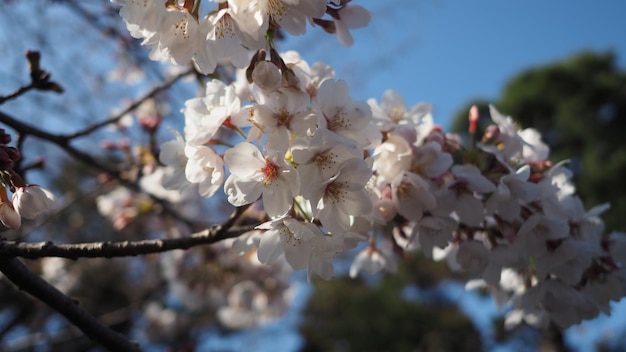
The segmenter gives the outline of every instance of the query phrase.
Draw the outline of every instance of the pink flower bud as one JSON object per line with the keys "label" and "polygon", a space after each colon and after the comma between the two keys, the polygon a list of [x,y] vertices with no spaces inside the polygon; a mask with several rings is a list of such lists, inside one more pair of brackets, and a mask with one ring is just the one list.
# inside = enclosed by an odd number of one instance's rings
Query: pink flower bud
{"label": "pink flower bud", "polygon": [[470,134],[474,134],[476,130],[477,124],[479,117],[479,111],[477,106],[476,105],[472,105],[470,109],[468,118],[469,120],[469,132]]}
{"label": "pink flower bud", "polygon": [[158,128],[161,122],[162,118],[162,116],[158,114],[143,114],[138,117],[138,118],[140,126],[146,131],[152,133],[154,133]]}
{"label": "pink flower bud", "polygon": [[500,131],[497,125],[489,125],[486,129],[482,139],[485,141],[492,140],[496,138],[500,135]]}

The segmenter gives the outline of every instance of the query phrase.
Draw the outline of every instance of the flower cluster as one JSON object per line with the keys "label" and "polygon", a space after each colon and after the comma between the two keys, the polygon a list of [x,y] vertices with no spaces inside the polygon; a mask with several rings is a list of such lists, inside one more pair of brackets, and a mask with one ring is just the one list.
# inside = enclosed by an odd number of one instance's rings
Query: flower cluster
{"label": "flower cluster", "polygon": [[[510,119],[491,107],[492,125],[485,130],[482,140],[465,145],[459,136],[447,134],[433,123],[430,104],[421,103],[409,108],[396,91],[386,91],[381,102],[352,100],[346,82],[336,79],[331,68],[323,64],[308,65],[296,52],[277,53],[271,39],[278,28],[295,35],[304,33],[307,21],[337,34],[344,44],[352,42],[346,30],[367,24],[370,15],[362,8],[337,0],[220,0],[217,10],[200,19],[199,2],[177,1],[146,2],[128,0],[120,12],[132,34],[152,48],[151,57],[185,65],[192,60],[201,72],[212,73],[217,64],[229,63],[241,69],[232,84],[210,79],[201,96],[187,101],[184,109],[185,131],[161,146],[160,160],[165,166],[164,187],[181,190],[190,184],[197,184],[200,196],[212,197],[222,186],[229,202],[236,207],[261,201],[268,220],[235,242],[238,252],[255,249],[260,263],[272,264],[282,257],[293,268],[326,278],[333,276],[332,258],[364,241],[370,243],[355,259],[349,274],[395,269],[395,258],[385,248],[390,247],[407,251],[420,249],[426,257],[446,258],[452,267],[464,270],[480,280],[472,282],[488,288],[499,303],[511,303],[514,309],[507,315],[507,325],[523,321],[540,325],[551,320],[563,328],[608,311],[610,302],[626,295],[626,271],[619,265],[626,259],[624,235],[603,236],[604,225],[598,215],[608,207],[603,205],[586,212],[576,195],[566,163],[553,164],[548,161],[549,150],[535,129],[520,130]],[[476,134],[477,111],[470,110],[470,135]],[[333,21],[321,19],[327,13]],[[233,144],[233,135],[242,139]]]}
{"label": "flower cluster", "polygon": [[[490,113],[494,124],[487,127],[483,139],[474,146],[463,147],[457,136],[443,134],[438,127],[433,127],[424,104],[407,109],[398,94],[388,91],[380,104],[370,101],[386,139],[375,149],[373,182],[377,195],[375,209],[383,220],[381,229],[388,229],[391,223],[394,243],[407,250],[421,248],[425,256],[448,260],[451,268],[468,272],[477,278],[468,286],[488,288],[500,306],[509,302],[514,308],[506,315],[506,324],[511,327],[522,321],[536,325],[544,325],[551,321],[564,328],[609,311],[609,302],[624,297],[626,286],[626,273],[618,263],[622,263],[621,244],[623,235],[613,233],[609,240],[602,237],[604,228],[602,220],[597,216],[609,207],[603,204],[586,212],[571,182],[571,173],[562,162],[553,166],[548,160],[549,150],[535,129],[519,130],[510,117],[502,116],[492,105]],[[371,245],[354,261],[352,274],[360,268],[385,268],[391,260],[383,254],[373,255],[377,248]],[[475,122],[474,107],[470,113],[470,123]]]}
{"label": "flower cluster", "polygon": [[[239,68],[246,67],[254,51],[268,48],[266,37],[274,34],[278,27],[294,36],[306,33],[307,22],[318,25],[328,32],[337,34],[339,41],[348,47],[353,41],[348,29],[366,26],[370,19],[370,14],[359,5],[349,5],[347,0],[211,0],[217,3],[217,9],[202,16],[201,0],[168,0],[156,1],[134,0],[116,0],[123,5],[120,13],[133,37],[143,40],[143,44],[151,48],[150,59],[183,65],[193,61],[200,71],[207,74],[212,73],[218,64],[231,64]],[[327,13],[330,19],[324,19]]]}
{"label": "flower cluster", "polygon": [[[244,80],[227,85],[215,79],[207,83],[205,96],[187,101],[184,111],[185,119],[184,135],[178,135],[177,139],[163,144],[160,159],[169,168],[165,184],[175,187],[191,183],[198,184],[200,195],[211,196],[223,186],[229,202],[236,206],[250,204],[261,198],[265,211],[272,220],[258,227],[265,233],[255,232],[260,237],[258,257],[262,263],[273,263],[282,253],[293,268],[308,268],[309,273],[327,277],[333,276],[331,258],[337,253],[351,247],[368,233],[372,207],[372,196],[366,186],[372,174],[371,159],[363,157],[370,147],[380,142],[381,137],[372,124],[371,110],[368,104],[351,100],[346,83],[333,78],[332,70],[322,65],[310,67],[293,51],[280,60],[283,71],[269,61],[258,61],[252,73],[252,84]],[[236,130],[246,140],[227,148],[221,156],[215,146],[220,143],[221,130]],[[230,171],[226,178],[225,166]],[[242,101],[251,103],[242,106]]]}
{"label": "flower cluster", "polygon": [[[56,200],[54,195],[46,189],[37,185],[26,184],[23,179],[14,169],[14,165],[21,158],[21,154],[17,148],[6,145],[11,142],[11,136],[6,133],[4,129],[0,129],[0,183],[3,185],[0,188],[0,221],[5,226],[11,229],[16,229],[20,228],[22,219],[34,219],[42,213],[52,209]],[[13,194],[10,201],[8,196],[7,187]]]}

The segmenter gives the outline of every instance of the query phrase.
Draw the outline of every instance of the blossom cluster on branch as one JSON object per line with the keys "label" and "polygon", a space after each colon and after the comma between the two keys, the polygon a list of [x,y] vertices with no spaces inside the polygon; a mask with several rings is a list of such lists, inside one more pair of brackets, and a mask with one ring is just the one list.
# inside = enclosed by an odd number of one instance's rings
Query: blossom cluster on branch
{"label": "blossom cluster on branch", "polygon": [[195,184],[200,195],[209,198],[223,188],[229,202],[236,207],[260,201],[269,220],[234,241],[234,249],[242,253],[254,250],[260,263],[271,264],[282,258],[293,268],[329,279],[333,274],[333,258],[363,242],[368,243],[351,264],[350,274],[394,270],[397,253],[420,249],[427,258],[446,259],[453,269],[462,270],[477,278],[470,285],[486,287],[498,303],[513,306],[505,321],[510,327],[522,321],[540,326],[552,321],[563,328],[610,311],[609,303],[626,295],[626,243],[624,234],[605,235],[600,215],[608,206],[602,205],[586,211],[576,194],[566,162],[551,164],[548,149],[535,129],[520,130],[511,119],[491,107],[492,123],[479,141],[475,140],[477,113],[474,107],[469,113],[471,140],[466,145],[459,136],[449,134],[433,123],[430,104],[421,103],[408,108],[400,95],[390,89],[381,100],[353,101],[346,82],[336,78],[332,68],[320,63],[310,65],[294,51],[278,53],[273,40],[281,30],[294,35],[304,34],[308,22],[336,35],[344,45],[352,42],[348,29],[367,25],[371,15],[348,0],[217,0],[216,9],[203,16],[199,1],[183,0],[143,1],[123,0],[120,13],[132,35],[151,48],[151,59],[182,65],[192,62],[201,73],[212,74],[218,65],[232,65],[240,69],[232,82],[209,79],[199,97],[189,99],[184,106],[185,129],[160,147],[164,188],[181,190]]}

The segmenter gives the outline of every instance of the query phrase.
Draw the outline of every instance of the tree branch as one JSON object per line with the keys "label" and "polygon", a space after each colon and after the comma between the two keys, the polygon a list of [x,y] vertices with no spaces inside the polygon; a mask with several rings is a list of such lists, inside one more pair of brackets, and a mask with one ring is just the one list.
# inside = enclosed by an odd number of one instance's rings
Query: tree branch
{"label": "tree branch", "polygon": [[4,96],[0,96],[0,105],[5,103],[5,102],[18,97],[34,88],[35,88],[35,84],[31,83],[29,85],[21,87],[12,93],[8,95]]}
{"label": "tree branch", "polygon": [[[0,111],[0,121],[14,129],[19,133],[25,135],[31,135],[55,144],[75,159],[102,172],[109,174],[123,185],[135,191],[140,191],[140,187],[136,184],[122,177],[121,173],[117,170],[113,170],[100,162],[89,154],[80,150],[70,144],[71,139],[66,136],[55,135],[28,124],[22,122],[11,116]],[[179,214],[170,208],[164,200],[148,192],[144,192],[158,203],[162,205],[164,210],[169,214],[173,216],[177,219],[187,224],[192,224],[189,220],[184,218]]]}
{"label": "tree branch", "polygon": [[91,125],[78,132],[61,136],[60,138],[67,140],[75,139],[90,134],[103,127],[117,122],[124,116],[137,108],[145,101],[153,97],[160,92],[167,89],[183,77],[196,72],[193,67],[190,69],[180,73],[159,85],[138,99],[126,108],[114,116],[108,119]]}
{"label": "tree branch", "polygon": [[44,302],[67,318],[72,323],[79,328],[89,337],[112,351],[140,351],[139,347],[134,343],[121,334],[100,323],[96,318],[80,307],[78,303],[58,290],[47,282],[32,272],[22,263],[16,258],[0,258],[0,271],[11,281],[21,289],[40,300]]}
{"label": "tree branch", "polygon": [[71,244],[56,244],[50,241],[33,243],[10,241],[0,241],[0,257],[7,257],[16,256],[31,259],[46,257],[59,257],[72,259],[104,257],[108,258],[134,256],[163,252],[178,249],[186,249],[200,245],[211,244],[227,238],[235,237],[254,229],[254,225],[238,227],[225,230],[219,225],[194,234],[188,237],[150,240],[113,242],[109,241]]}
{"label": "tree branch", "polygon": [[113,242],[109,241],[72,244],[56,244],[50,241],[34,243],[11,241],[0,241],[0,258],[19,257],[34,259],[45,257],[59,257],[73,259],[84,258],[107,257],[105,258],[135,256],[163,252],[178,249],[187,249],[195,246],[215,243],[224,239],[236,237],[246,232],[253,230],[256,225],[234,226],[234,224],[249,206],[244,206],[238,208],[224,224],[216,225],[186,237],[179,238],[133,241],[125,241]]}

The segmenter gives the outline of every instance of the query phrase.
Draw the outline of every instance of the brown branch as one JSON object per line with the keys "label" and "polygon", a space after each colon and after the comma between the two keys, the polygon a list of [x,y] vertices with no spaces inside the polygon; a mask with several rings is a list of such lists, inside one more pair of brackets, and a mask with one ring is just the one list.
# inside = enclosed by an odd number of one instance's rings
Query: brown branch
{"label": "brown branch", "polygon": [[216,225],[186,237],[177,238],[134,241],[125,241],[113,242],[109,241],[72,244],[56,244],[50,241],[34,243],[11,241],[0,241],[0,258],[19,257],[34,259],[45,257],[59,257],[73,259],[84,258],[107,257],[105,258],[135,256],[163,252],[178,249],[186,249],[196,246],[210,244],[229,238],[236,237],[253,229],[255,225],[233,226],[249,206],[244,206],[238,208],[224,224]]}
{"label": "brown branch", "polygon": [[50,241],[33,243],[10,241],[0,241],[0,257],[7,257],[16,256],[31,259],[46,257],[59,257],[71,259],[105,257],[105,258],[122,257],[143,255],[168,251],[178,249],[187,249],[195,246],[215,243],[221,240],[238,236],[253,229],[254,225],[249,226],[235,227],[225,230],[219,226],[213,227],[194,234],[188,237],[165,239],[114,242],[110,241],[70,244],[56,244]]}
{"label": "brown branch", "polygon": [[86,335],[111,351],[140,351],[139,347],[134,343],[121,334],[100,323],[96,318],[80,307],[78,303],[65,295],[53,286],[32,272],[22,263],[16,258],[0,258],[0,271],[11,281],[21,289],[38,299],[44,302],[67,318],[72,323],[83,331]]}
{"label": "brown branch", "polygon": [[11,116],[0,111],[0,122],[5,124],[14,129],[21,134],[26,135],[31,135],[51,142],[57,145],[70,155],[86,164],[90,165],[105,172],[114,173],[112,170],[101,164],[90,155],[79,150],[69,144],[69,138],[47,132],[29,124],[22,122]]}
{"label": "brown branch", "polygon": [[[122,177],[121,173],[101,163],[89,154],[84,152],[70,144],[70,138],[66,136],[62,136],[50,133],[33,126],[20,121],[11,116],[0,111],[0,122],[9,126],[24,136],[31,135],[55,144],[75,159],[85,164],[111,176],[125,186],[135,191],[140,191],[140,187],[136,184]],[[167,203],[162,199],[152,194],[144,192],[163,207],[164,210],[175,218],[187,224],[193,223],[186,219],[169,207]]]}
{"label": "brown branch", "polygon": [[49,133],[31,125],[22,122],[4,113],[0,112],[0,122],[4,123],[21,133],[32,135],[37,137],[54,143],[58,145],[70,154],[78,158],[87,160],[91,163],[95,162],[89,155],[81,152],[75,148],[71,147],[69,143],[73,139],[90,134],[102,127],[118,122],[124,116],[137,108],[146,100],[153,97],[160,92],[167,89],[183,77],[195,72],[195,69],[192,68],[184,72],[178,74],[162,84],[154,88],[143,96],[138,99],[118,114],[106,120],[91,125],[80,131],[65,135],[58,135]]}
{"label": "brown branch", "polygon": [[75,132],[71,134],[64,135],[59,137],[67,141],[88,135],[105,126],[116,123],[127,114],[136,109],[145,101],[153,97],[160,92],[167,89],[182,78],[196,72],[193,67],[172,77],[158,86],[154,88],[143,96],[138,99],[125,109],[114,116],[101,122],[95,123],[87,127],[80,131]]}
{"label": "brown branch", "polygon": [[7,101],[14,99],[31,90],[35,88],[35,85],[36,84],[32,83],[28,85],[21,87],[12,93],[8,95],[4,96],[0,96],[0,104],[4,104]]}

